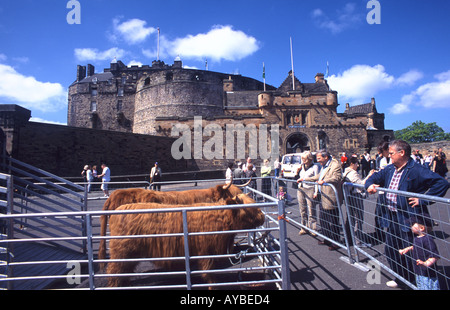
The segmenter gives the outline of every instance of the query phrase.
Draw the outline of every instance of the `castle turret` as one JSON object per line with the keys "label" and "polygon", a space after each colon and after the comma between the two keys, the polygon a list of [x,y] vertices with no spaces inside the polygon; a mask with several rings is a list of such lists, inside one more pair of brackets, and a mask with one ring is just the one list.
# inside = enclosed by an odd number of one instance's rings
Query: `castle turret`
{"label": "castle turret", "polygon": [[258,95],[258,104],[259,108],[261,108],[271,106],[273,105],[274,98],[272,93],[270,92],[263,92]]}
{"label": "castle turret", "polygon": [[82,80],[86,77],[86,67],[84,66],[78,65],[77,68],[77,82],[81,81]]}
{"label": "castle turret", "polygon": [[315,82],[318,83],[325,83],[324,74],[322,73],[317,73],[315,77]]}
{"label": "castle turret", "polygon": [[88,63],[87,72],[87,76],[90,77],[94,75],[95,73],[95,67],[93,65],[89,64]]}
{"label": "castle turret", "polygon": [[224,80],[223,81],[223,88],[224,92],[232,92],[234,89],[234,82],[231,77],[230,75],[229,78]]}
{"label": "castle turret", "polygon": [[177,56],[174,61],[174,63],[172,67],[175,68],[182,68],[182,62],[180,57],[178,56]]}

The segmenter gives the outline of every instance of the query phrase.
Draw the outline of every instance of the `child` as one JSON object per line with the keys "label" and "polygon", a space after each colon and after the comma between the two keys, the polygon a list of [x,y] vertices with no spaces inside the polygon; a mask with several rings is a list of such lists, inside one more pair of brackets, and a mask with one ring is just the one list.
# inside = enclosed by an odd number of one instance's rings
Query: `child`
{"label": "child", "polygon": [[281,185],[277,194],[277,198],[278,200],[282,200],[286,202],[288,202],[292,201],[292,197],[286,192],[285,192],[283,187]]}
{"label": "child", "polygon": [[281,185],[279,188],[279,190],[277,194],[277,199],[280,200],[285,200],[286,198],[286,192],[285,194],[284,189]]}
{"label": "child", "polygon": [[432,228],[432,221],[421,216],[413,217],[408,220],[408,223],[411,227],[412,232],[416,235],[412,246],[399,250],[399,253],[402,255],[412,250],[412,258],[415,260],[414,271],[416,275],[416,284],[419,290],[440,290],[436,272],[436,262],[439,258],[439,255],[437,247],[432,237],[427,234],[427,230]]}

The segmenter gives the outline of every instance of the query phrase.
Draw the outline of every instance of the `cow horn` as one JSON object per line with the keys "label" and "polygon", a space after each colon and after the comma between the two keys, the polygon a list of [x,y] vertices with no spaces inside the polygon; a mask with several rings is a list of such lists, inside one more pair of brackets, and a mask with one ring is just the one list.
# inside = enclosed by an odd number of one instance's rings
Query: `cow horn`
{"label": "cow horn", "polygon": [[247,183],[240,185],[235,185],[238,187],[245,187],[249,185],[252,180],[252,177],[250,177],[249,181]]}
{"label": "cow horn", "polygon": [[225,190],[228,190],[231,186],[233,182],[233,176],[231,176],[230,182],[227,184],[223,186],[224,191]]}

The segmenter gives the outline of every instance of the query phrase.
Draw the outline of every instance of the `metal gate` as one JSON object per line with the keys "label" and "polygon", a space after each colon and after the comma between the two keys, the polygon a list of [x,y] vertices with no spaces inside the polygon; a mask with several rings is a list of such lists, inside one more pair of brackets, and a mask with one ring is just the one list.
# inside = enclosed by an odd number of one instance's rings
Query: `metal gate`
{"label": "metal gate", "polygon": [[[101,261],[96,258],[95,242],[110,236],[101,237],[94,229],[100,215],[117,211],[82,211],[38,212],[27,207],[27,212],[3,215],[3,219],[15,223],[15,226],[25,223],[29,225],[36,223],[46,225],[62,220],[67,222],[74,221],[83,224],[83,233],[76,236],[70,231],[62,229],[57,232],[53,231],[29,234],[15,234],[14,239],[0,240],[0,246],[7,245],[13,247],[20,244],[30,247],[44,243],[55,249],[69,248],[74,249],[74,244],[82,244],[85,251],[78,257],[67,257],[59,256],[41,260],[36,257],[31,256],[25,261],[10,261],[6,267],[16,270],[27,265],[32,272],[25,274],[12,273],[6,278],[0,279],[0,288],[5,284],[28,282],[57,281],[61,284],[60,288],[93,289],[109,289],[109,288],[97,286],[95,282],[109,276],[98,271],[97,266]],[[251,273],[263,273],[265,277],[255,280],[242,279],[234,283],[217,283],[216,286],[234,286],[247,285],[256,289],[260,286],[271,285],[280,289],[289,289],[290,285],[289,276],[289,264],[285,242],[286,234],[283,218],[284,203],[270,197],[269,202],[257,203],[249,207],[258,207],[266,211],[266,224],[262,227],[252,230],[237,231],[243,247],[253,250],[226,254],[219,257],[232,260],[235,264],[230,268],[207,271],[219,274],[234,272],[242,274]],[[178,287],[188,289],[205,287],[210,285],[193,283],[189,278],[203,272],[186,269],[184,273],[187,283]],[[58,266],[66,271],[55,275],[42,274],[38,271],[46,266]],[[159,271],[143,273],[133,273],[132,276],[140,276],[149,277],[165,275]],[[252,258],[260,262],[257,266],[246,266],[243,262]],[[188,252],[186,257],[175,258],[188,262],[199,259],[203,257],[190,257]],[[28,197],[27,203],[35,204],[33,200],[40,199],[44,194]],[[151,285],[143,286],[147,289],[164,289],[169,287]],[[182,234],[184,238],[197,234],[186,231]],[[139,260],[146,262],[159,258],[144,258]],[[18,203],[16,196],[15,203],[16,207],[23,205]],[[240,209],[249,205],[233,206]],[[139,289],[144,287],[135,286],[131,289]],[[255,195],[264,195],[256,190]],[[223,180],[214,180],[223,184]],[[206,182],[200,180],[195,183]],[[208,232],[212,233],[225,233],[223,232]]]}
{"label": "metal gate", "polygon": [[[87,209],[87,198],[85,187],[78,185],[52,174],[9,157],[1,164],[2,170],[8,173],[0,175],[0,181],[7,184],[0,187],[0,193],[3,197],[0,200],[1,213],[7,215],[0,215],[1,236],[0,241],[1,264],[0,273],[9,278],[27,273],[30,267],[23,263],[19,265],[14,261],[17,256],[37,259],[45,251],[59,249],[65,251],[65,256],[78,257],[86,252],[86,240],[82,238],[86,235],[86,224],[83,217],[67,217],[60,213],[68,211],[83,211]],[[48,212],[54,213],[55,216],[22,217],[19,215],[36,214],[44,214]],[[40,242],[30,247],[27,242],[17,242],[17,240],[35,240],[40,238]],[[55,243],[54,239],[61,235],[68,236],[63,242]],[[8,282],[8,286],[0,285],[0,287],[12,289],[14,282]]]}

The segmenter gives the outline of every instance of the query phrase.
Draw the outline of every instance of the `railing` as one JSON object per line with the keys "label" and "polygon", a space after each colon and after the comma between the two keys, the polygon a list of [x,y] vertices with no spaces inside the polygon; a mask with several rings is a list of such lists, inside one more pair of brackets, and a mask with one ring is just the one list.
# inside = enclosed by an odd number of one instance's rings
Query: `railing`
{"label": "railing", "polygon": [[[172,271],[165,272],[155,271],[120,275],[116,276],[128,276],[149,278],[153,279],[164,275],[168,277],[183,274],[186,280],[184,285],[155,285],[152,281],[149,285],[127,287],[131,289],[183,288],[187,289],[211,287],[224,287],[245,285],[255,288],[266,286],[271,286],[289,290],[289,265],[285,237],[279,237],[287,235],[282,227],[284,222],[279,220],[280,216],[266,212],[266,219],[264,227],[250,230],[241,230],[229,232],[207,232],[206,235],[212,234],[237,233],[242,240],[239,248],[244,248],[237,253],[230,253],[214,256],[214,258],[232,260],[232,268],[209,270],[205,272],[216,274],[220,276],[229,273],[237,273],[240,277],[238,282],[220,282],[212,284],[201,284],[195,283],[190,279],[206,271],[200,270],[190,270],[189,262],[208,258],[208,256],[190,256],[187,250],[184,257],[170,258],[187,262],[185,271]],[[51,275],[35,273],[17,276],[13,274],[6,278],[0,279],[0,283],[17,283],[25,281],[39,281],[58,280],[65,283],[62,287],[75,288],[67,283],[73,283],[76,288],[82,279],[89,283],[85,289],[112,289],[103,287],[96,284],[111,275],[98,272],[97,264],[115,262],[109,259],[103,260],[96,259],[94,244],[102,239],[117,238],[109,236],[99,236],[93,228],[98,217],[103,214],[111,215],[119,211],[83,211],[42,212],[38,213],[32,212],[4,215],[2,219],[19,223],[50,223],[62,218],[66,220],[75,219],[84,223],[85,234],[75,237],[72,232],[61,230],[58,234],[20,235],[14,239],[0,240],[0,246],[10,246],[21,245],[26,247],[36,244],[49,243],[60,249],[60,245],[69,242],[81,243],[85,245],[85,254],[83,259],[56,259],[17,261],[8,263],[8,268],[15,269],[27,266],[34,266],[33,270],[44,269],[48,266],[58,265],[71,269],[68,275]],[[266,197],[269,202],[247,205],[220,206],[202,207],[201,211],[225,208],[243,208],[260,207],[263,211],[277,207],[281,210],[285,209],[283,203],[271,197]],[[185,231],[173,237],[182,237],[187,241],[191,238],[202,234]],[[187,213],[200,210],[190,208],[189,210],[181,209],[165,210],[163,212],[182,212],[185,222],[187,218]],[[130,262],[138,260],[145,263],[154,262],[165,258],[158,258],[141,258],[131,259]],[[248,266],[245,262],[254,258],[258,258],[259,266]],[[163,236],[131,236],[135,238],[157,238]],[[145,213],[158,212],[154,210],[139,210]],[[252,190],[255,195],[264,195],[258,191]],[[249,276],[251,274],[257,275],[257,279]],[[86,267],[82,273],[80,266]],[[205,179],[197,182],[207,182]],[[215,180],[223,183],[224,180]],[[129,213],[124,210],[120,213]]]}
{"label": "railing", "polygon": [[[13,187],[12,176],[5,174],[0,174],[0,184],[1,182],[0,191],[1,198],[0,201],[0,214],[11,214],[13,197]],[[11,261],[13,256],[11,247],[7,245],[0,245],[0,279],[7,278],[11,276],[11,270],[8,266]],[[0,219],[0,240],[3,240],[13,238],[13,230],[11,229],[13,224],[12,220]]]}
{"label": "railing", "polygon": [[[3,166],[4,170],[9,171],[13,175],[14,193],[13,199],[9,200],[12,202],[11,214],[17,214],[47,212],[82,211],[87,210],[87,193],[84,186],[78,185],[52,174],[19,161],[12,158],[8,158],[9,165]],[[60,234],[72,233],[77,232],[72,240],[68,239],[65,243],[58,245],[73,249],[86,251],[84,242],[77,242],[77,237],[82,236],[85,230],[85,224],[82,218],[67,218],[63,216],[52,217],[52,221],[44,221],[38,218],[15,218],[16,222],[10,227],[14,228],[14,233],[16,237],[24,236],[31,237],[38,237],[44,234],[50,237],[56,237]],[[27,227],[33,227],[32,233]],[[48,243],[52,242],[49,238]]]}
{"label": "railing", "polygon": [[[349,241],[349,236],[345,228],[345,214],[343,211],[343,207],[339,202],[332,210],[324,210],[322,206],[320,194],[315,198],[313,197],[314,187],[324,188],[327,187],[331,188],[334,197],[329,197],[339,201],[339,196],[335,187],[331,184],[326,183],[319,185],[313,182],[303,181],[302,185],[311,186],[309,190],[306,188],[298,188],[298,184],[296,180],[279,178],[274,178],[274,188],[282,187],[288,195],[287,198],[289,201],[289,196],[294,199],[294,194],[297,200],[302,200],[301,206],[300,222],[288,216],[290,224],[295,226],[304,231],[323,238],[330,247],[335,246],[344,249],[351,258],[351,249]],[[318,193],[321,190],[317,189]]]}
{"label": "railing", "polygon": [[[417,272],[421,272],[421,276],[430,279],[434,279],[434,285],[438,284],[441,290],[450,290],[450,245],[448,239],[450,235],[450,199],[377,187],[377,194],[369,196],[362,185],[344,183],[344,194],[346,210],[355,256],[350,256],[354,261],[359,262],[363,259],[369,259],[374,269],[383,269],[397,279],[397,284],[403,284],[413,289],[418,289],[418,283],[416,279]],[[397,199],[406,198],[418,198],[429,203],[426,207],[418,207],[413,211],[390,211],[385,203],[384,197],[385,193],[392,193],[397,195]],[[413,251],[399,252],[411,246],[416,247],[415,251],[425,253],[431,257],[438,257],[437,262],[428,267],[418,268],[419,263],[412,255]],[[415,223],[403,223],[397,219],[400,215],[405,218],[417,217],[419,221],[424,221],[430,227],[420,234],[413,233],[411,226]],[[427,236],[427,242],[423,247],[414,243],[418,236],[422,237]],[[433,248],[428,248],[428,242]],[[420,260],[427,261],[426,257]]]}

